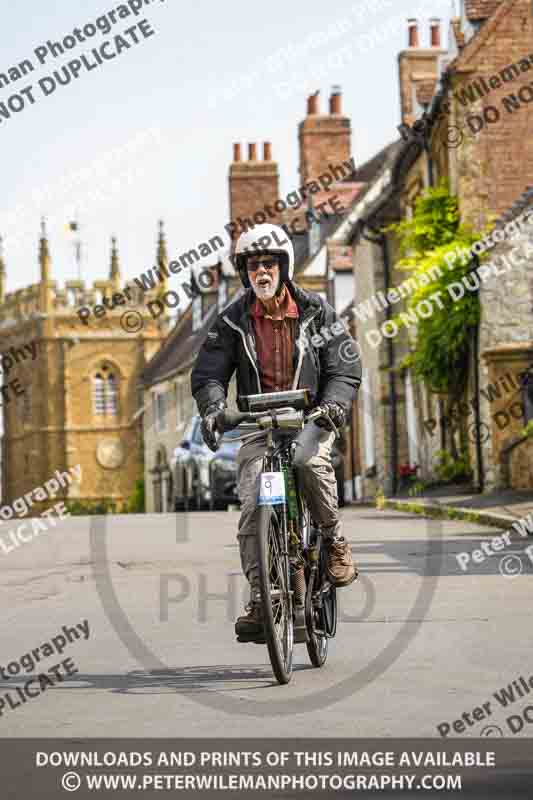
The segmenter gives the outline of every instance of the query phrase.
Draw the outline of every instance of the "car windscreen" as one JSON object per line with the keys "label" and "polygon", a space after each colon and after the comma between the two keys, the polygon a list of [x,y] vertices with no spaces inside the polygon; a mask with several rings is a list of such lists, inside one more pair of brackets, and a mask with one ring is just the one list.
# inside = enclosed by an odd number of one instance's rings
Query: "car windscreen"
{"label": "car windscreen", "polygon": [[193,443],[199,445],[205,444],[201,433],[201,424],[198,420],[198,422],[195,426],[192,438]]}
{"label": "car windscreen", "polygon": [[224,441],[233,439],[237,438],[242,435],[243,432],[237,429],[232,430],[224,433]]}

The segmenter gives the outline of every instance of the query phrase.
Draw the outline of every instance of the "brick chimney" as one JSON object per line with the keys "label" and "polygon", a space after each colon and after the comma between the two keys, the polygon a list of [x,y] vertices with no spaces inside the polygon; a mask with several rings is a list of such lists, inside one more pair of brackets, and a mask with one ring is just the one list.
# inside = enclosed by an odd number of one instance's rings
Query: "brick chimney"
{"label": "brick chimney", "polygon": [[440,48],[441,46],[441,38],[440,19],[436,18],[432,18],[430,21],[430,46]]}
{"label": "brick chimney", "polygon": [[408,19],[408,46],[414,48],[419,48],[418,20],[414,18]]}
{"label": "brick chimney", "polygon": [[503,0],[464,0],[465,15],[469,21],[474,22],[482,21],[488,19],[497,9],[501,4]]}
{"label": "brick chimney", "polygon": [[258,159],[257,147],[256,143],[248,143],[248,161],[241,160],[241,146],[237,143],[233,145],[233,161],[229,167],[230,218],[232,222],[238,223],[238,230],[242,230],[238,218],[251,220],[253,224],[260,224],[264,222],[276,222],[278,217],[270,216],[263,211],[268,204],[272,209],[279,198],[279,174],[277,162],[272,160],[272,146],[270,142],[263,142],[263,160]]}
{"label": "brick chimney", "polygon": [[300,160],[299,169],[301,185],[330,169],[330,165],[340,165],[345,161],[349,161],[351,156],[351,126],[349,117],[342,114],[342,96],[340,87],[333,87],[329,99],[329,113],[320,114],[319,95],[318,91],[307,99],[307,116],[299,125],[299,138]]}
{"label": "brick chimney", "polygon": [[440,32],[440,20],[433,17],[430,21],[428,36],[428,47],[420,46],[418,20],[412,18],[407,21],[408,31],[408,47],[398,54],[401,112],[402,123],[412,125],[421,114],[421,108],[429,103],[433,94],[437,87],[439,63],[439,57],[447,52],[441,47]]}
{"label": "brick chimney", "polygon": [[314,94],[309,96],[307,100],[307,115],[315,114],[319,114],[319,90]]}

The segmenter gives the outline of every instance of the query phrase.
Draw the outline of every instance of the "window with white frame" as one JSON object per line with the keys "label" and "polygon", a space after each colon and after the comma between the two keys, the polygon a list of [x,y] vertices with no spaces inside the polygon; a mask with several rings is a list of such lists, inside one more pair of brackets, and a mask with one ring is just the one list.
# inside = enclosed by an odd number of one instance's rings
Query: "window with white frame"
{"label": "window with white frame", "polygon": [[184,379],[179,379],[174,385],[175,395],[176,417],[176,429],[179,430],[184,426],[185,422],[186,383]]}
{"label": "window with white frame", "polygon": [[226,277],[221,277],[218,289],[218,310],[221,311],[227,303],[228,290],[228,283]]}
{"label": "window with white frame", "polygon": [[317,252],[320,247],[320,224],[313,219],[310,226],[309,231],[309,256],[313,256]]}
{"label": "window with white frame", "polygon": [[167,426],[167,397],[166,392],[162,391],[153,392],[153,415],[156,432],[162,432],[166,430]]}
{"label": "window with white frame", "polygon": [[372,399],[372,388],[368,369],[363,369],[362,382],[360,392],[362,394],[363,406],[362,410],[363,414],[364,446],[365,464],[365,468],[368,469],[375,465],[375,428],[373,414],[375,406]]}
{"label": "window with white frame", "polygon": [[202,294],[199,294],[192,299],[192,330],[195,331],[201,328],[202,322]]}

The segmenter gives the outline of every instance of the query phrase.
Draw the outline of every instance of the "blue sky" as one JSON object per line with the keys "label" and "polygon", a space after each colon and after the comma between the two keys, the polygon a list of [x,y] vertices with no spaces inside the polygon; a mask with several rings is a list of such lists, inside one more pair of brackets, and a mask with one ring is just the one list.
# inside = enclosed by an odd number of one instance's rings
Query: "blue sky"
{"label": "blue sky", "polygon": [[[41,67],[33,51],[50,40],[57,41],[122,4],[101,2],[21,0],[3,11],[0,74],[28,57],[37,69],[24,78],[0,89],[0,104],[31,83],[36,101],[0,124],[0,163],[4,193],[0,202],[0,233],[3,237],[10,292],[38,280],[37,251],[40,215],[48,216],[54,280],[76,279],[72,243],[63,226],[77,211],[83,231],[83,278],[88,282],[108,277],[110,236],[117,235],[124,277],[132,277],[153,265],[158,218],[164,218],[171,258],[223,230],[229,214],[227,176],[234,141],[271,141],[280,169],[282,195],[298,185],[297,125],[305,114],[307,95],[320,88],[323,109],[333,84],[343,87],[343,111],[352,118],[352,151],[358,165],[395,138],[399,115],[397,54],[407,43],[407,18],[419,9],[421,44],[428,44],[430,16],[441,17],[443,40],[447,42],[451,0],[337,0],[336,4],[271,1],[267,7],[238,0],[226,5],[199,1],[185,6],[175,0],[153,0],[136,16],[120,19],[108,35],[100,33],[57,58],[50,57]],[[145,18],[156,33],[138,44],[90,72],[82,68],[79,78],[45,98],[37,81]]]}

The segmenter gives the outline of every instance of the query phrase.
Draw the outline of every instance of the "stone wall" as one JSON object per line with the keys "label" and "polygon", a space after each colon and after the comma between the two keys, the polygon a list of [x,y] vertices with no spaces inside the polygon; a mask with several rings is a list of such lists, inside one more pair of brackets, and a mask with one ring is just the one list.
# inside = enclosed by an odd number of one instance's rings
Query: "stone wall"
{"label": "stone wall", "polygon": [[[377,333],[386,318],[386,311],[374,309],[374,313],[365,320],[354,315],[363,369],[363,384],[359,395],[358,408],[359,435],[363,497],[372,497],[379,487],[390,495],[393,485],[392,440],[392,413],[391,374],[394,375],[396,390],[397,460],[398,466],[409,463],[409,449],[405,403],[405,375],[397,369],[406,352],[406,338],[403,333],[393,339],[393,374],[389,366],[389,345],[386,337],[378,341]],[[355,306],[367,300],[378,292],[386,293],[382,248],[362,238],[354,248],[355,296]],[[405,280],[406,275],[395,268],[396,256],[394,237],[388,237],[389,258],[391,265],[390,282],[393,287]],[[393,317],[399,311],[399,305],[390,305],[390,313]],[[371,450],[374,456],[371,463],[369,462]],[[374,474],[368,475],[369,469]]]}
{"label": "stone wall", "polygon": [[[482,438],[486,489],[501,487],[504,482],[501,467],[501,451],[520,435],[525,423],[521,412],[521,394],[518,386],[512,387],[513,380],[518,385],[518,373],[526,369],[533,361],[533,341],[532,318],[533,297],[531,275],[531,266],[533,262],[533,225],[523,226],[523,234],[498,245],[490,252],[490,261],[499,266],[503,274],[493,276],[480,286],[481,321],[480,326],[480,388],[489,386],[500,387],[500,397],[495,396],[490,402],[490,393],[482,392],[480,398],[481,419],[486,433]],[[524,482],[523,476],[515,473],[513,479],[516,484]],[[514,256],[515,264],[508,258],[512,249],[518,255]],[[522,465],[522,456],[512,459]],[[510,391],[505,391],[505,387],[511,385]]]}
{"label": "stone wall", "polygon": [[531,490],[533,487],[533,440],[529,439],[520,445],[514,448],[510,456],[510,484],[514,489],[521,490]]}
{"label": "stone wall", "polygon": [[[2,503],[11,504],[13,500],[41,485],[59,470],[65,471],[79,464],[82,470],[81,486],[71,486],[68,497],[93,504],[108,496],[121,507],[131,496],[136,480],[142,476],[142,437],[140,420],[134,418],[140,404],[137,385],[140,372],[159,347],[165,335],[167,320],[153,320],[144,306],[148,295],[137,306],[134,297],[127,307],[135,308],[143,327],[135,334],[126,334],[120,321],[126,307],[114,309],[101,318],[92,317],[88,326],[83,324],[76,312],[78,300],[96,299],[93,292],[85,290],[81,282],[76,282],[77,292],[71,297],[50,281],[49,290],[51,308],[45,315],[29,305],[36,298],[32,288],[7,295],[1,309],[0,353],[9,353],[12,347],[21,348],[25,343],[36,342],[37,354],[35,360],[21,361],[11,373],[19,377],[24,393],[4,407],[4,422],[2,478]],[[103,416],[96,413],[94,401],[94,377],[104,364],[116,376],[118,393],[118,413]],[[116,284],[103,282],[105,295]]]}

